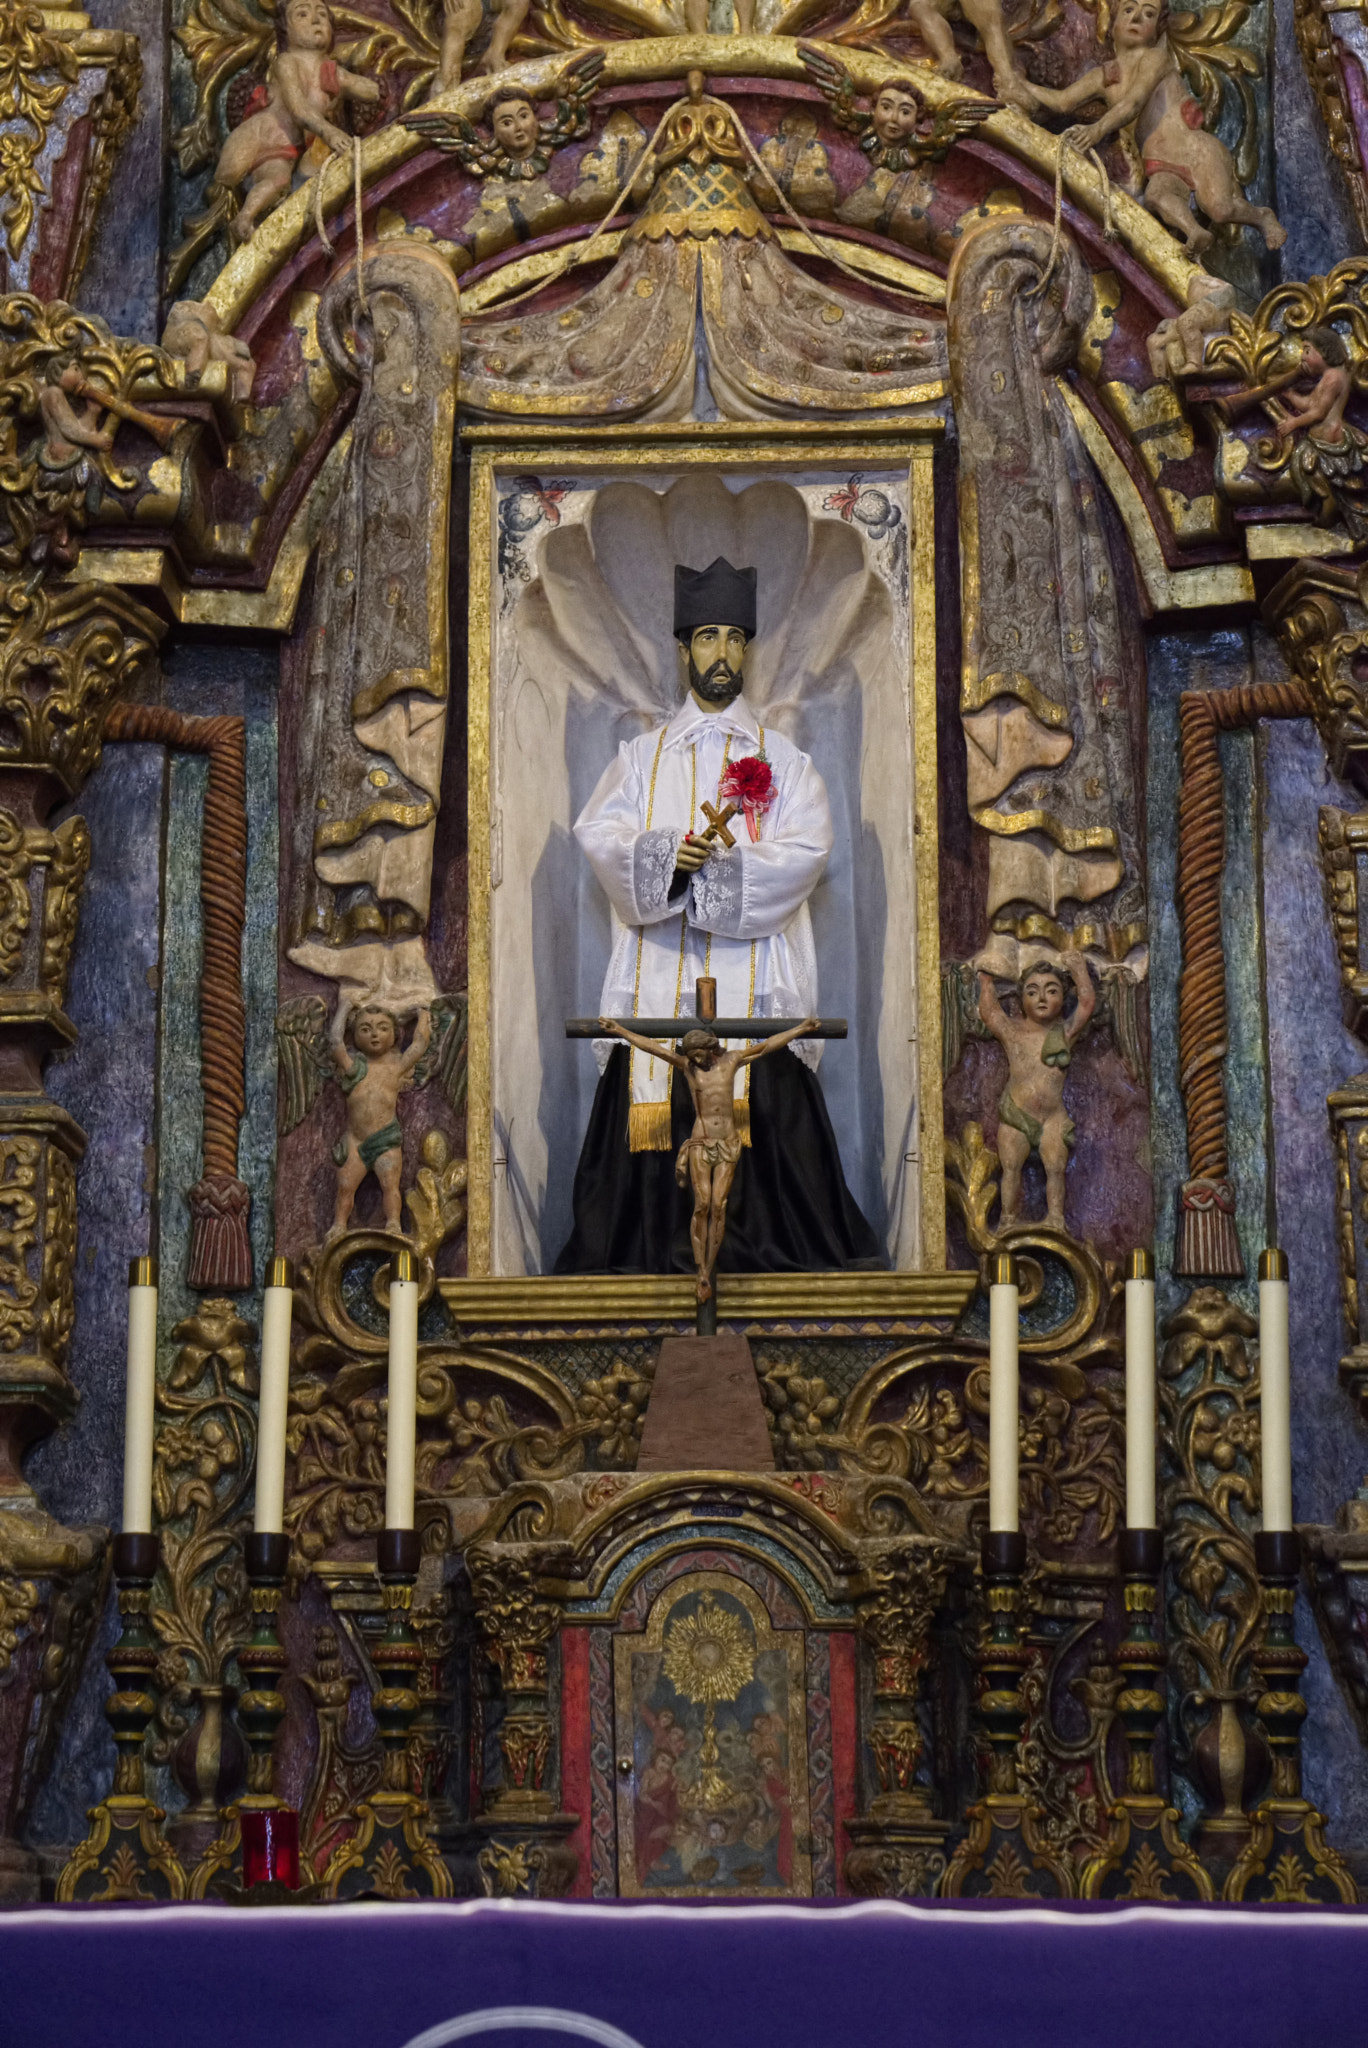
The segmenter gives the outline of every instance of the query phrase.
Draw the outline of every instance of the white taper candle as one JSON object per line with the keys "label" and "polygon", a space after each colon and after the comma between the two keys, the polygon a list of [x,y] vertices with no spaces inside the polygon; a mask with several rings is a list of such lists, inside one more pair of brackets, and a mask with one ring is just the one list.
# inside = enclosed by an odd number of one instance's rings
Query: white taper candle
{"label": "white taper candle", "polygon": [[1128,1256],[1125,1292],[1126,1497],[1126,1527],[1133,1529],[1156,1528],[1156,1367],[1154,1259],[1149,1251],[1136,1251]]}
{"label": "white taper candle", "polygon": [[395,1256],[391,1269],[389,1321],[389,1349],[385,1524],[388,1529],[412,1529],[414,1525],[418,1303],[417,1264],[412,1253],[402,1252]]}
{"label": "white taper candle", "polygon": [[262,1337],[254,1523],[256,1533],[279,1534],[283,1532],[284,1496],[291,1328],[293,1305],[293,1267],[287,1258],[272,1259],[263,1301]]}
{"label": "white taper candle", "polygon": [[1289,1531],[1293,1528],[1290,1417],[1289,1269],[1286,1252],[1269,1248],[1260,1253],[1259,1264],[1262,1504],[1263,1528],[1269,1531]]}
{"label": "white taper candle", "polygon": [[995,1254],[990,1260],[989,1532],[1017,1532],[1019,1525],[1019,1403],[1018,1382],[1019,1292],[1015,1259],[1008,1254]]}
{"label": "white taper candle", "polygon": [[129,1281],[123,1506],[122,1525],[125,1533],[150,1533],[152,1528],[152,1489],[158,1295],[157,1264],[152,1258],[135,1258],[130,1262]]}

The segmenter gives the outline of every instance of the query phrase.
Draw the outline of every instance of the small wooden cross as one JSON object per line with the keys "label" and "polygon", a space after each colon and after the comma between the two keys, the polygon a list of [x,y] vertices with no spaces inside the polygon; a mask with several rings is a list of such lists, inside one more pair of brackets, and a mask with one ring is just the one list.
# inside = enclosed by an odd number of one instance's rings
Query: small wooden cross
{"label": "small wooden cross", "polygon": [[704,840],[718,840],[725,848],[732,849],[736,842],[728,828],[730,820],[738,814],[738,806],[730,803],[719,810],[705,800],[701,807],[709,822],[706,830],[698,836]]}

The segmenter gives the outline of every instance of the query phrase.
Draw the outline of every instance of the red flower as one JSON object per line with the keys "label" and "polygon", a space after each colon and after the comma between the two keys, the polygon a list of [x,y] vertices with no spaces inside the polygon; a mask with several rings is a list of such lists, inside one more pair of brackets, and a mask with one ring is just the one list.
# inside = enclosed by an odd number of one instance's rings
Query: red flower
{"label": "red flower", "polygon": [[720,784],[720,794],[723,799],[737,804],[744,808],[767,809],[774,800],[773,777],[770,765],[763,755],[741,759],[729,766]]}
{"label": "red flower", "polygon": [[751,841],[759,840],[757,818],[772,805],[776,794],[770,764],[763,754],[744,758],[730,765],[719,784],[719,798],[742,809]]}

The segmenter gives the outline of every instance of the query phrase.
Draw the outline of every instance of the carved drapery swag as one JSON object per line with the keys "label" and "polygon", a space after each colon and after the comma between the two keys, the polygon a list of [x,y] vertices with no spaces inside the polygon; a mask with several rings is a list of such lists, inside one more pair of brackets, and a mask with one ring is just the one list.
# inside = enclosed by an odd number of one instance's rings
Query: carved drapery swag
{"label": "carved drapery swag", "polygon": [[567,306],[470,323],[465,332],[461,374],[462,406],[490,416],[676,419],[689,413],[695,393],[697,316],[701,305],[712,396],[729,417],[781,417],[817,408],[837,414],[919,404],[944,375],[945,337],[940,324],[869,303],[812,277],[786,256],[745,188],[743,146],[725,110],[710,109],[705,151],[676,160],[696,135],[694,110],[681,102],[660,149],[661,173],[611,272]]}
{"label": "carved drapery swag", "polygon": [[322,347],[340,377],[362,384],[346,471],[320,540],[295,771],[289,938],[292,959],[313,971],[396,1004],[429,999],[435,992],[424,949],[448,695],[447,589],[448,510],[459,340],[459,298],[451,272],[439,256],[419,247],[383,251],[366,262],[368,313],[358,308],[354,269],[338,275],[322,297],[318,325]]}
{"label": "carved drapery swag", "polygon": [[1134,757],[1121,673],[1120,632],[1112,567],[1098,512],[1096,481],[1054,374],[1072,360],[1093,304],[1088,272],[1066,239],[1049,274],[1050,230],[1023,218],[988,224],[966,236],[956,254],[948,285],[952,384],[959,436],[964,648],[961,707],[968,752],[968,796],[972,816],[990,835],[988,917],[1007,972],[1016,965],[1009,939],[1074,945],[1119,960],[1144,943],[1146,932]]}

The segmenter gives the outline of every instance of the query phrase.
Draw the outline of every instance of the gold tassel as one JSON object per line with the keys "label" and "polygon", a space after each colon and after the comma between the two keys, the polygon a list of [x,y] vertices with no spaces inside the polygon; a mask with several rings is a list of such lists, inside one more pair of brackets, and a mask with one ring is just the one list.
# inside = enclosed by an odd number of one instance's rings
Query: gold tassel
{"label": "gold tassel", "polygon": [[743,1147],[751,1147],[751,1117],[749,1100],[744,1097],[735,1101],[733,1105],[734,1118],[738,1134]]}
{"label": "gold tassel", "polygon": [[633,1102],[629,1103],[629,1148],[630,1152],[655,1151],[669,1152],[672,1144],[671,1105],[668,1097],[662,1101]]}

